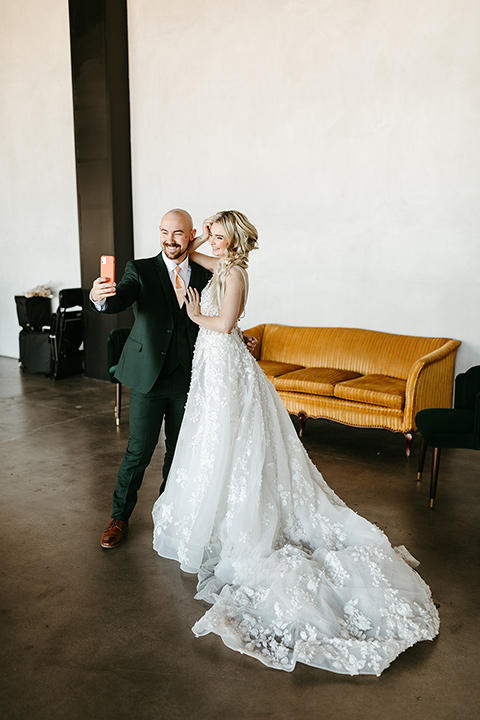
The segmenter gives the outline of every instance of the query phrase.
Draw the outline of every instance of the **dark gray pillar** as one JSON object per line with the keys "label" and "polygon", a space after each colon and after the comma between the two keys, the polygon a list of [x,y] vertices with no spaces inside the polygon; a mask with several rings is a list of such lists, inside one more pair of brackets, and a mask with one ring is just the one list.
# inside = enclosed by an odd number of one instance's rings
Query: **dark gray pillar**
{"label": "dark gray pillar", "polygon": [[[126,0],[69,0],[70,28],[78,203],[82,286],[86,297],[93,281],[100,273],[100,255],[112,255],[116,256],[116,279],[120,278],[128,260],[133,258],[133,235],[128,68],[127,15]],[[109,331],[116,327],[130,327],[134,321],[131,311],[117,315],[100,315],[90,310],[86,299],[85,322],[85,373],[88,377],[108,379],[106,345]]]}

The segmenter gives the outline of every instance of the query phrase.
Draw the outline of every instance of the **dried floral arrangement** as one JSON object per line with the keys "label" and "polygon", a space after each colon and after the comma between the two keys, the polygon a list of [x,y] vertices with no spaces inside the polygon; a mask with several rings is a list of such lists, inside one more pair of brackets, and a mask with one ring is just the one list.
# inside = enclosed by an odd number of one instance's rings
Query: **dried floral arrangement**
{"label": "dried floral arrangement", "polygon": [[53,298],[54,293],[51,288],[46,285],[39,285],[32,289],[22,294],[29,298],[37,296],[40,297]]}

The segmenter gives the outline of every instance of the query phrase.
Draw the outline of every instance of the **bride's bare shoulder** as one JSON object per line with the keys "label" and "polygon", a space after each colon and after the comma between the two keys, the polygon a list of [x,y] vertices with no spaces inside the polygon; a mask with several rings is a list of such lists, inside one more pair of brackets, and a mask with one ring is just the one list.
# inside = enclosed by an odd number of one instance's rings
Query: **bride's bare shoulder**
{"label": "bride's bare shoulder", "polygon": [[230,269],[229,276],[237,282],[243,284],[247,282],[248,276],[246,270],[236,265]]}

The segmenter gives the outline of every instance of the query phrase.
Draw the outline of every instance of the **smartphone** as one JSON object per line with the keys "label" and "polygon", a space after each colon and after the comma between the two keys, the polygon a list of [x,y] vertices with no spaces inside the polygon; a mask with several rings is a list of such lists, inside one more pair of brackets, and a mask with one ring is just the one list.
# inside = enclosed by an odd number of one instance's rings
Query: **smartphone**
{"label": "smartphone", "polygon": [[110,282],[115,282],[115,256],[101,256],[100,263],[100,277],[106,278]]}

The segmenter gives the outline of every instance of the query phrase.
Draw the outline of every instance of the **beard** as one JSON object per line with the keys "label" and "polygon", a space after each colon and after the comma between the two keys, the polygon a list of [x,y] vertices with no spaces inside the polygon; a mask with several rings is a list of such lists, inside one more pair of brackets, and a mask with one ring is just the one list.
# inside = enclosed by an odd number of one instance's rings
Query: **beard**
{"label": "beard", "polygon": [[179,244],[169,245],[164,244],[162,248],[167,258],[174,260],[178,259],[187,253],[187,248],[183,248]]}

